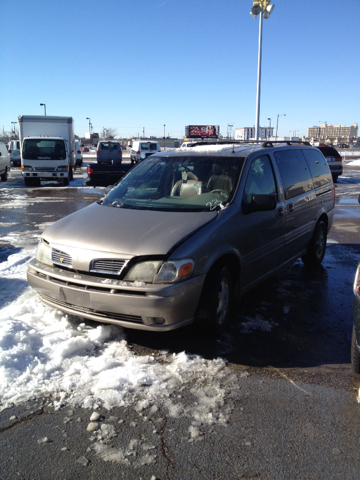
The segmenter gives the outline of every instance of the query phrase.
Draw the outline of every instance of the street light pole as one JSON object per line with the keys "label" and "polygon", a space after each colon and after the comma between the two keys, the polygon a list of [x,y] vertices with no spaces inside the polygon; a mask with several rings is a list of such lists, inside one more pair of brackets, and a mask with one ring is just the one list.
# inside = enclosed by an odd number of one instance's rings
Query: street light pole
{"label": "street light pole", "polygon": [[44,106],[44,114],[46,117],[46,104],[42,103],[40,103],[40,106]]}
{"label": "street light pole", "polygon": [[270,138],[271,134],[271,118],[267,118],[268,121],[269,119],[269,135],[268,135]]}
{"label": "street light pole", "polygon": [[255,129],[255,140],[258,141],[259,139],[259,133],[260,111],[260,105],[261,83],[261,69],[262,47],[262,28],[263,12],[262,8],[260,12],[259,27],[259,36],[258,59],[257,83],[256,108]]}
{"label": "street light pole", "polygon": [[12,130],[12,132],[15,136],[16,132],[15,126],[17,122],[11,122],[12,126],[13,124]]}
{"label": "street light pole", "polygon": [[91,121],[89,117],[86,117],[87,120],[89,120],[89,132],[91,136]]}
{"label": "street light pole", "polygon": [[164,151],[165,149],[165,129],[166,125],[164,123]]}
{"label": "street light pole", "polygon": [[276,133],[275,137],[276,135],[276,139],[277,141],[278,131],[278,126],[279,116],[286,116],[286,114],[278,114],[277,117],[276,129]]}
{"label": "street light pole", "polygon": [[258,58],[257,83],[256,108],[255,131],[255,140],[258,141],[259,139],[260,106],[261,76],[262,43],[262,22],[263,18],[268,19],[274,8],[274,5],[270,5],[270,0],[253,0],[253,6],[250,13],[256,20],[258,14],[260,15],[259,24],[259,35]]}

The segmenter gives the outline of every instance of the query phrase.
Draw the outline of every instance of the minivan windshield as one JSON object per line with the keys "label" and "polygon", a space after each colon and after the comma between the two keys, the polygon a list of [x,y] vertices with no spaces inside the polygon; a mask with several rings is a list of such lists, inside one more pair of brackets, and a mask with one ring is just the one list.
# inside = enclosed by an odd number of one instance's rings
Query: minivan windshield
{"label": "minivan windshield", "polygon": [[240,173],[245,158],[208,155],[170,156],[162,156],[152,155],[133,168],[104,199],[98,202],[103,205],[121,208],[128,208],[148,210],[179,211],[209,211],[221,209],[232,201],[237,186]]}
{"label": "minivan windshield", "polygon": [[66,158],[66,152],[64,140],[60,139],[24,139],[23,148],[23,158],[30,160],[62,160]]}

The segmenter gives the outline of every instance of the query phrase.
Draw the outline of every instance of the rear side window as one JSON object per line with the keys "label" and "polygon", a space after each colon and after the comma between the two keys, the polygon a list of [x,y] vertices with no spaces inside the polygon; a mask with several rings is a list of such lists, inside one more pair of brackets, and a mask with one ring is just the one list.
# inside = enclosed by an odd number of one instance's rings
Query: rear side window
{"label": "rear side window", "polygon": [[325,157],[340,157],[340,155],[335,148],[331,147],[318,147],[318,148],[322,153]]}
{"label": "rear side window", "polygon": [[278,166],[284,189],[285,198],[289,199],[313,189],[313,183],[310,171],[307,163],[301,151],[297,149],[291,149],[293,150],[277,151],[273,153],[274,157]]}
{"label": "rear side window", "polygon": [[16,148],[19,149],[20,149],[20,143],[18,140],[16,143]]}
{"label": "rear side window", "polygon": [[157,144],[151,143],[148,145],[150,146],[150,150],[153,151],[157,151]]}
{"label": "rear side window", "polygon": [[315,187],[319,187],[326,184],[331,183],[331,174],[327,163],[323,156],[317,149],[309,150],[307,149],[302,151],[306,159],[310,169],[313,179]]}

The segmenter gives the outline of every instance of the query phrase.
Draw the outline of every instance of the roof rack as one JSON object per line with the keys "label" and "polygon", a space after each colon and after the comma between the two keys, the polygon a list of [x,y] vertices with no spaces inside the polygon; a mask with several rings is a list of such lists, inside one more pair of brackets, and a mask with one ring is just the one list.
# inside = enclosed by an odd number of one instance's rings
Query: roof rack
{"label": "roof rack", "polygon": [[267,141],[263,142],[261,146],[264,148],[269,147],[273,147],[275,143],[276,144],[285,144],[289,145],[298,144],[302,144],[307,146],[311,146],[309,142],[308,141],[294,140],[269,140],[271,141]]}

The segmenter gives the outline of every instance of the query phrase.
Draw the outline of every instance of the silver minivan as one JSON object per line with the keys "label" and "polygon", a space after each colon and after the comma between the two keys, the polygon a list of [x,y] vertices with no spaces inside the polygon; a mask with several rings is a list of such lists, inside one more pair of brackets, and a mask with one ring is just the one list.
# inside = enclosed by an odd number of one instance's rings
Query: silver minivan
{"label": "silver minivan", "polygon": [[186,325],[196,320],[203,323],[207,330],[217,334],[223,331],[229,318],[233,301],[283,267],[301,257],[305,264],[320,265],[325,254],[327,235],[333,221],[335,197],[331,173],[324,157],[318,149],[299,143],[266,142],[228,145],[206,145],[154,154],[138,164],[101,200],[60,220],[45,230],[39,242],[35,258],[29,262],[27,279],[45,304],[72,315],[142,330],[167,331]]}
{"label": "silver minivan", "polygon": [[122,160],[122,149],[120,143],[117,141],[108,140],[98,141],[97,147],[96,156],[98,163],[121,164]]}

